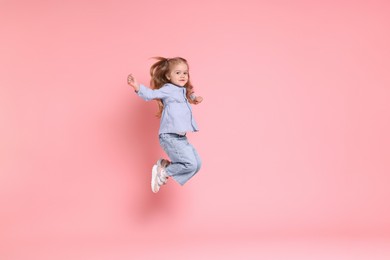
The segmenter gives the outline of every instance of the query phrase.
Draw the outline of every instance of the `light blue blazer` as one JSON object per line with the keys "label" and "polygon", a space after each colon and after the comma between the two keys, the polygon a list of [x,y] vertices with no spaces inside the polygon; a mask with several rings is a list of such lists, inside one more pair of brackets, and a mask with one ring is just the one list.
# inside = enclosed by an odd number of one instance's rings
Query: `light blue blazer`
{"label": "light blue blazer", "polygon": [[159,134],[164,133],[173,133],[194,132],[199,130],[196,123],[192,113],[192,108],[186,97],[186,88],[182,87],[169,83],[167,83],[160,88],[154,90],[144,86],[145,85],[140,85],[140,89],[137,93],[141,98],[147,101],[155,99],[161,99],[164,105],[160,123]]}

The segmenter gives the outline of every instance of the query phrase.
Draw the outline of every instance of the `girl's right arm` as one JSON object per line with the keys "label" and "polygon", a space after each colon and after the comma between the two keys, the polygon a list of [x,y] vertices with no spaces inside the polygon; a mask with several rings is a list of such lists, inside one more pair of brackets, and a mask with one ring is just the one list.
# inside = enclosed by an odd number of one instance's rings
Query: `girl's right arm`
{"label": "girl's right arm", "polygon": [[128,77],[127,81],[130,86],[134,88],[135,92],[143,99],[147,101],[155,99],[161,99],[170,95],[169,90],[170,89],[163,88],[165,87],[158,89],[151,89],[138,83],[136,79],[134,78],[132,74],[131,73]]}
{"label": "girl's right arm", "polygon": [[136,79],[134,78],[132,74],[129,74],[127,80],[128,85],[134,88],[135,92],[138,92],[140,88],[140,86]]}

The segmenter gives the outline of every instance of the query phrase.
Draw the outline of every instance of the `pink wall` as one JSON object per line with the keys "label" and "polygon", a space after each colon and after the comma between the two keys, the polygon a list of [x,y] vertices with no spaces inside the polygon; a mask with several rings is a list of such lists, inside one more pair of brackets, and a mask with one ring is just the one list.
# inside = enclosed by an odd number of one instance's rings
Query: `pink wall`
{"label": "pink wall", "polygon": [[[61,242],[71,244],[75,241],[137,241],[140,245],[157,236],[169,240],[215,237],[233,237],[239,239],[273,236],[390,236],[390,136],[390,33],[390,4],[386,1],[294,1],[190,1],[20,1],[2,0],[0,6],[0,243],[8,254],[28,245],[34,249]],[[184,56],[190,63],[192,81],[205,102],[193,108],[201,131],[189,136],[203,158],[203,170],[183,188],[172,182],[157,194],[150,192],[150,167],[162,153],[157,140],[158,122],[154,117],[157,104],[141,101],[126,84],[126,75],[132,71],[144,85],[149,81],[148,71],[154,56]]]}

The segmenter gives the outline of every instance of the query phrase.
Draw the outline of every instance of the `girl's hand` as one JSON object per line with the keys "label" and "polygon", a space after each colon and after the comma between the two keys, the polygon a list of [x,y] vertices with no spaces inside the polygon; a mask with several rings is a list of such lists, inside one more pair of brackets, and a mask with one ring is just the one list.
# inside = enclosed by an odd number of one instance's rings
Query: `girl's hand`
{"label": "girl's hand", "polygon": [[129,74],[127,78],[127,82],[129,86],[133,87],[136,92],[138,92],[140,87],[139,88],[139,83],[137,81],[133,76],[132,74]]}
{"label": "girl's hand", "polygon": [[204,99],[200,96],[197,96],[194,100],[194,104],[198,104],[202,102],[203,100]]}

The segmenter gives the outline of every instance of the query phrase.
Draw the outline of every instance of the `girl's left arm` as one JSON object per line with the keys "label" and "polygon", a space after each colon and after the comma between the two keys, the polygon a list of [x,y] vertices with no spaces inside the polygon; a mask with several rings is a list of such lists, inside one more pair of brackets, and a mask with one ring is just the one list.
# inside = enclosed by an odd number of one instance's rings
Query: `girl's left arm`
{"label": "girl's left arm", "polygon": [[196,96],[193,92],[190,96],[190,103],[191,103],[196,105],[202,102],[203,100],[204,99],[200,96]]}

